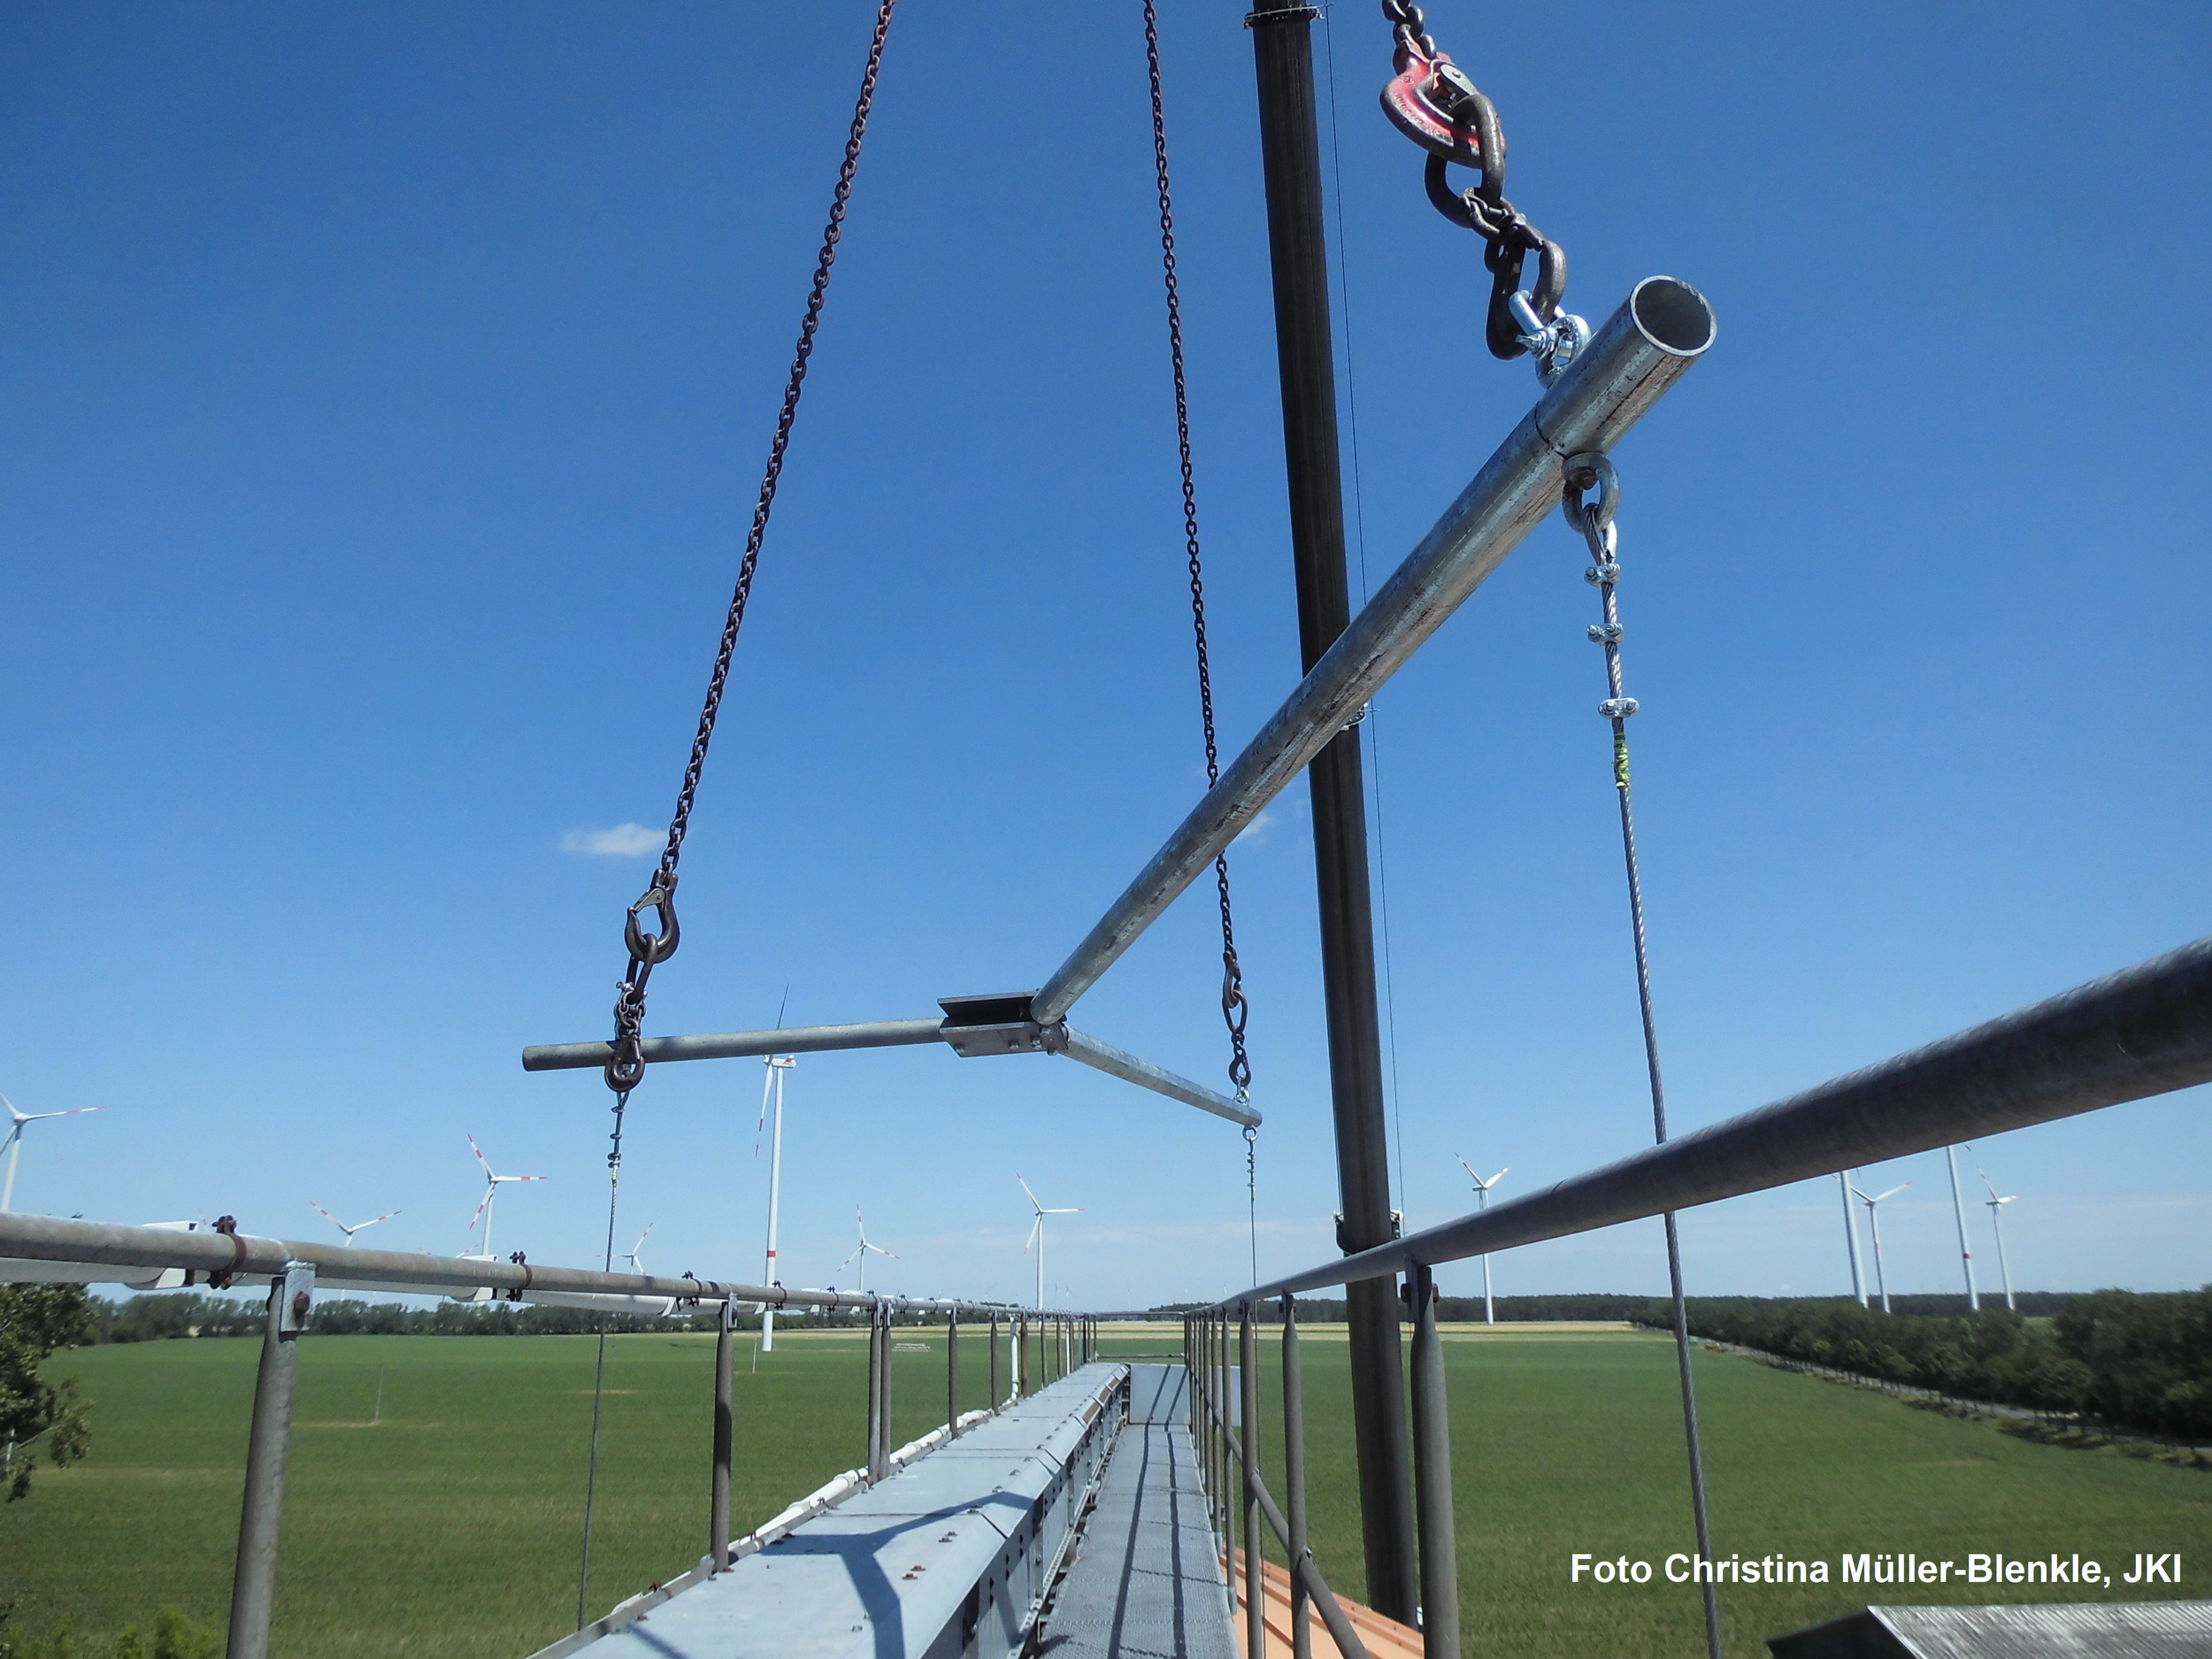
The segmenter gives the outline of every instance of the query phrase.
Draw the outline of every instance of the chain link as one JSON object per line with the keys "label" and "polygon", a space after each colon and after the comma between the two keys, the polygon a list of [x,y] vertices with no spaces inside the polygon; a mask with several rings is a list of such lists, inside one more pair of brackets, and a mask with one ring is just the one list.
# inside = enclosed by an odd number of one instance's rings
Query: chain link
{"label": "chain link", "polygon": [[[1219,766],[1188,411],[1186,370],[1157,28],[1156,0],[1144,0],[1143,15],[1149,81],[1164,273],[1178,436],[1183,509],[1202,726],[1210,789],[1219,781]],[[1240,1101],[1248,1096],[1251,1074],[1245,1033],[1249,1011],[1235,941],[1226,854],[1216,856],[1215,869],[1223,944],[1222,1011],[1233,1049],[1228,1074]]]}
{"label": "chain link", "polygon": [[[1459,130],[1471,129],[1481,175],[1476,186],[1455,191],[1448,179],[1447,157],[1432,150],[1425,167],[1424,188],[1432,205],[1451,222],[1476,232],[1485,242],[1484,265],[1493,276],[1493,290],[1486,321],[1486,344],[1495,357],[1510,360],[1529,350],[1528,336],[1509,306],[1513,295],[1525,292],[1540,324],[1549,324],[1559,313],[1567,284],[1565,251],[1531,224],[1504,195],[1508,147],[1494,103],[1443,54],[1427,31],[1425,12],[1409,0],[1381,0],[1382,12],[1394,28],[1394,67],[1401,76],[1417,65],[1434,66],[1421,96]],[[1532,252],[1539,257],[1538,277],[1532,288],[1523,288],[1525,260]]]}
{"label": "chain link", "polygon": [[[618,990],[614,1056],[604,1070],[607,1087],[626,1097],[643,1076],[642,1031],[648,980],[653,967],[674,954],[680,937],[673,904],[679,862],[750,594],[810,364],[864,137],[895,0],[880,0],[863,77],[795,349],[736,582],[664,850],[651,886],[629,910],[625,933],[630,960]],[[641,910],[656,910],[662,932],[645,934],[637,923]]]}

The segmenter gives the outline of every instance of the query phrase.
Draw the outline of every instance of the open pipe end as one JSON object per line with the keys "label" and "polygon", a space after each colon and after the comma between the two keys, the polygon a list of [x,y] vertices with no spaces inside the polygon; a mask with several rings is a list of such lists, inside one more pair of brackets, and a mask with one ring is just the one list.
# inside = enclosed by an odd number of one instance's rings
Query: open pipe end
{"label": "open pipe end", "polygon": [[1639,283],[1630,296],[1629,310],[1641,334],[1656,348],[1676,357],[1694,357],[1708,349],[1717,336],[1717,319],[1709,303],[1699,290],[1679,280],[1663,275],[1648,278]]}

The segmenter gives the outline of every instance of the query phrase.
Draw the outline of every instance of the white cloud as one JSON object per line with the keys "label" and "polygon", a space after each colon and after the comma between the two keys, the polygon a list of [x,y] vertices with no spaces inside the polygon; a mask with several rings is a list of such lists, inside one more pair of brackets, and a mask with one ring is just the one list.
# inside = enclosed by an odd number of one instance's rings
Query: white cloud
{"label": "white cloud", "polygon": [[1274,827],[1278,821],[1274,814],[1263,809],[1234,839],[1233,845],[1244,842],[1248,840],[1256,844],[1263,841],[1269,831]]}
{"label": "white cloud", "polygon": [[567,853],[602,857],[636,857],[653,852],[663,843],[662,833],[635,822],[627,822],[610,828],[580,827],[565,832],[559,841],[560,850]]}

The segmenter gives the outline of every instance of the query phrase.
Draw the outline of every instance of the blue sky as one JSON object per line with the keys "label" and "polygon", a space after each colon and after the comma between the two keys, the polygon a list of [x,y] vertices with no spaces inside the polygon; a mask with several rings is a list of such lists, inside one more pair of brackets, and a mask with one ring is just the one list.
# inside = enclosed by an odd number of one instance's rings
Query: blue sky
{"label": "blue sky", "polygon": [[[601,1035],[645,858],[565,851],[574,831],[665,823],[757,484],[872,14],[843,1],[801,7],[19,8],[0,19],[0,195],[13,253],[0,267],[0,733],[12,808],[0,823],[0,1087],[25,1110],[116,1109],[33,1131],[18,1205],[134,1220],[234,1211],[252,1231],[316,1237],[310,1198],[354,1217],[399,1206],[378,1242],[453,1251],[479,1194],[465,1132],[506,1169],[553,1178],[503,1198],[499,1240],[549,1262],[597,1256],[607,1095],[592,1075],[524,1076],[522,1045]],[[1626,655],[1659,1013],[1677,1127],[1706,1124],[2204,933],[2204,696],[2208,22],[2188,7],[1587,7],[1571,33],[1440,0],[1432,27],[1503,111],[1516,201],[1572,254],[1571,305],[1597,320],[1655,271],[1703,287],[1722,319],[1715,350],[1621,449]],[[937,996],[1037,984],[1190,804],[1201,784],[1137,8],[907,4],[897,19],[821,345],[684,866],[682,953],[655,977],[652,1031],[795,1023],[927,1015]],[[1501,1196],[1634,1148],[1648,1137],[1586,559],[1556,520],[1540,530],[1379,700],[1373,733],[1404,1206],[1417,1226],[1471,1207],[1455,1154],[1512,1169]],[[803,1059],[790,1089],[785,1278],[833,1282],[860,1204],[905,1289],[1017,1295],[1029,1284],[1018,1171],[1058,1205],[1051,1277],[1093,1305],[1215,1293],[1245,1280],[1243,1147],[1233,1128],[1060,1063],[908,1051]],[[1170,4],[1164,39],[1218,698],[1233,749],[1288,689],[1297,665],[1249,55],[1239,5]],[[1533,375],[1482,352],[1479,249],[1422,201],[1417,156],[1376,110],[1389,40],[1369,5],[1340,4],[1328,25],[1362,583],[1381,580],[1534,397]],[[2201,1091],[1985,1142],[2023,1286],[2167,1287],[2212,1279]],[[1262,1270],[1325,1257],[1334,1198],[1303,785],[1233,859],[1257,1079]],[[756,1062],[657,1069],[634,1105],[621,1231],[661,1270],[754,1271],[764,1206]],[[1207,903],[1181,904],[1080,1007],[1085,1028],[1209,1080],[1225,1064]],[[1836,1292],[1846,1281],[1832,1186],[1812,1184],[1686,1218],[1693,1290]],[[1656,1227],[1638,1225],[1501,1258],[1500,1290],[1660,1289]],[[1881,1168],[1893,1289],[1956,1284],[1939,1155]]]}

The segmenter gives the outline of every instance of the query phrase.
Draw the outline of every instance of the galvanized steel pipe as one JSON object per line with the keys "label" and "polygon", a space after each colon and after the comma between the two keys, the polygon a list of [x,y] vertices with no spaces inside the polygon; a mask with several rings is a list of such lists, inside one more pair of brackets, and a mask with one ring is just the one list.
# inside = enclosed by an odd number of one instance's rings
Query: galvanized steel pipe
{"label": "galvanized steel pipe", "polygon": [[1713,342],[1717,322],[1705,296],[1686,283],[1663,275],[1644,280],[1499,448],[1415,550],[1388,580],[1033,999],[1033,1018],[1056,1022],[1330,741],[1561,500],[1563,459],[1584,451],[1609,449]]}
{"label": "galvanized steel pipe", "polygon": [[2212,1081],[2212,936],[2089,984],[1532,1194],[1275,1281],[1234,1298],[1278,1295],[1394,1274],[1417,1263],[1437,1264],[1686,1209]]}

